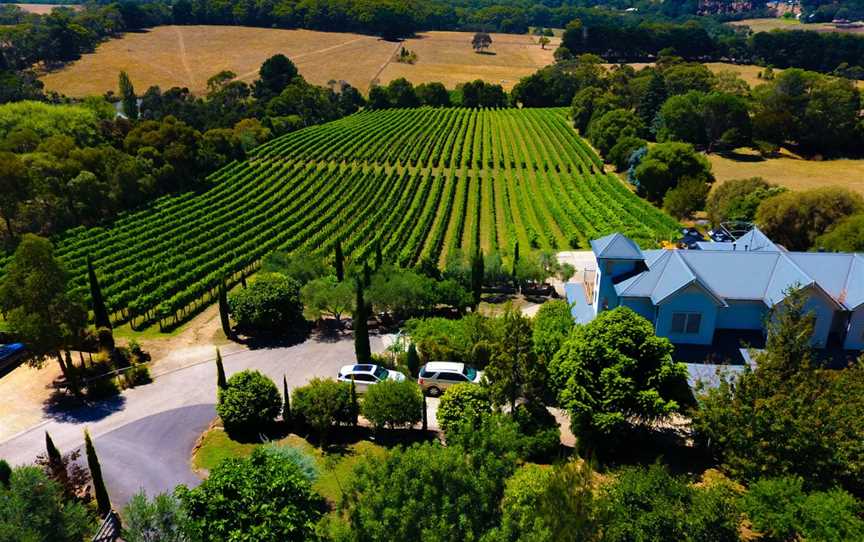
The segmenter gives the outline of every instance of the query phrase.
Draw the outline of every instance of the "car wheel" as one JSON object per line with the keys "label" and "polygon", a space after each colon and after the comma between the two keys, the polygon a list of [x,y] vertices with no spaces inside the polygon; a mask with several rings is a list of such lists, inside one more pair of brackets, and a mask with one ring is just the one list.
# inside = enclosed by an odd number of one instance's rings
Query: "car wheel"
{"label": "car wheel", "polygon": [[436,387],[435,388],[434,386],[427,389],[427,394],[431,397],[437,397],[441,395],[441,391]]}

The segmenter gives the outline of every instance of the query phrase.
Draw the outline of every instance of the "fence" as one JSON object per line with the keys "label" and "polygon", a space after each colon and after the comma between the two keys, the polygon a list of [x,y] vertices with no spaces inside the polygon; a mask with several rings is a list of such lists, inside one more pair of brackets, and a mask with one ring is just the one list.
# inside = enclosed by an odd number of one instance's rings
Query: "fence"
{"label": "fence", "polygon": [[92,540],[92,542],[114,542],[118,540],[121,534],[121,523],[118,515],[112,509],[106,516]]}

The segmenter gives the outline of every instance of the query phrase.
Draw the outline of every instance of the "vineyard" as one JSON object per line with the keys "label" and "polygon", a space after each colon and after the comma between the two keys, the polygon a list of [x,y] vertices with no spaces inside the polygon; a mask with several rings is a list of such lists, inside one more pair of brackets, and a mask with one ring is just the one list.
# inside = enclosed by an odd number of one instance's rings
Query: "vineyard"
{"label": "vineyard", "polygon": [[379,242],[385,257],[408,267],[425,258],[442,264],[453,251],[511,254],[514,243],[540,250],[587,248],[589,240],[618,230],[648,246],[672,235],[679,224],[630,192],[615,176],[603,172],[601,160],[571,129],[563,110],[539,109],[522,110],[410,109],[360,113],[329,124],[311,127],[278,138],[256,149],[247,161],[234,163],[213,174],[209,191],[162,198],[142,210],[123,215],[108,228],[77,228],[53,240],[71,275],[74,287],[82,296],[87,297],[86,259],[91,256],[115,320],[172,325],[213,299],[223,279],[231,283],[254,271],[263,255],[274,250],[330,251],[338,239],[348,259],[364,259]]}

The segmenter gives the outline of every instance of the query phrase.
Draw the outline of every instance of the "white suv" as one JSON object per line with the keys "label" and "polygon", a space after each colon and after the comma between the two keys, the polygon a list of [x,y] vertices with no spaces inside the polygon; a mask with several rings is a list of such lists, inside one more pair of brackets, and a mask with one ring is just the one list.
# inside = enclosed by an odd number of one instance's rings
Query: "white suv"
{"label": "white suv", "polygon": [[463,363],[449,362],[430,362],[421,367],[418,379],[418,383],[423,391],[430,396],[435,397],[439,396],[445,390],[452,385],[466,382],[475,383],[479,383],[483,376],[482,372],[467,366]]}
{"label": "white suv", "polygon": [[357,392],[361,393],[366,391],[370,385],[389,379],[399,381],[404,381],[406,376],[396,371],[389,370],[381,366],[372,364],[357,364],[355,365],[346,365],[340,368],[337,379],[338,381],[350,383],[353,378]]}

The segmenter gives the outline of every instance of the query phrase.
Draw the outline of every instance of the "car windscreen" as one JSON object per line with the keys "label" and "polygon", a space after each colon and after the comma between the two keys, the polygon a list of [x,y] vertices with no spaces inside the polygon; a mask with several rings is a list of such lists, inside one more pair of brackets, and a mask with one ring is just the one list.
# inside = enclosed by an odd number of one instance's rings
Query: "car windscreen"
{"label": "car windscreen", "polygon": [[464,370],[465,377],[466,376],[470,381],[474,381],[477,375],[477,373],[476,369],[470,367],[466,367]]}
{"label": "car windscreen", "polygon": [[387,370],[387,369],[384,368],[379,366],[376,370],[374,374],[377,379],[382,380],[386,380],[389,374]]}

